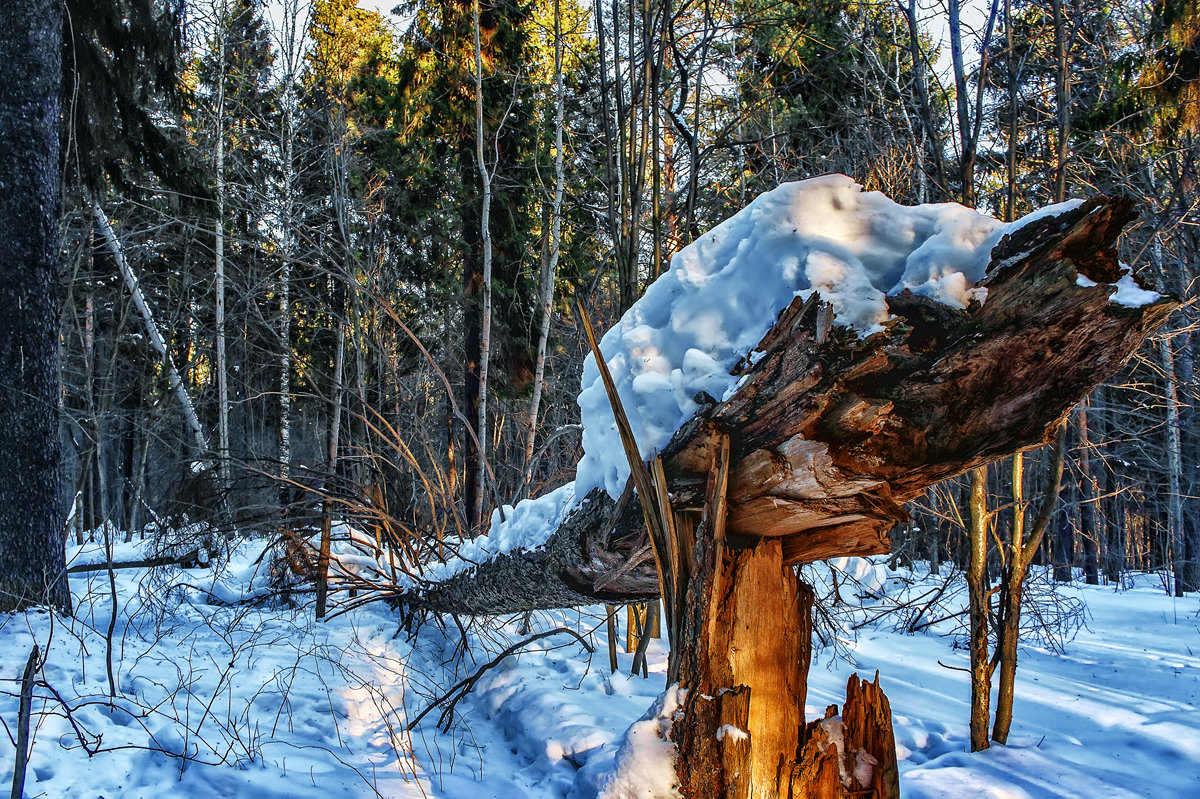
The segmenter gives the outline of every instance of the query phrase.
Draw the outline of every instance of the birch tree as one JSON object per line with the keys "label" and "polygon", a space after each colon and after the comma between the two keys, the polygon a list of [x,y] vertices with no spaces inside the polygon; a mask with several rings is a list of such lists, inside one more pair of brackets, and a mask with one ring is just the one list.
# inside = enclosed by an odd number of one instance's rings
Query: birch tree
{"label": "birch tree", "polygon": [[214,276],[215,348],[216,352],[215,375],[217,387],[218,421],[217,455],[223,491],[229,486],[229,407],[225,317],[225,209],[225,99],[228,50],[227,29],[230,23],[227,0],[220,0],[216,11],[216,32],[215,45],[217,49],[215,115],[215,142],[214,147],[216,219],[214,223]]}
{"label": "birch tree", "polygon": [[545,257],[543,258],[539,297],[541,316],[528,432],[524,450],[523,484],[528,487],[532,478],[533,458],[545,370],[546,352],[552,318],[554,289],[560,255],[562,227],[562,206],[565,187],[564,146],[564,113],[565,95],[563,81],[563,45],[561,0],[554,0],[553,28],[555,93],[554,185],[552,205],[549,216],[550,228]]}
{"label": "birch tree", "polygon": [[309,0],[284,0],[276,37],[284,68],[281,80],[279,127],[278,134],[282,173],[280,192],[280,239],[281,261],[275,289],[277,298],[279,350],[278,372],[279,409],[278,473],[284,490],[290,475],[292,452],[291,438],[292,370],[291,325],[291,268],[297,256],[296,208],[298,188],[296,170],[297,115],[300,101],[297,90],[302,65],[304,36],[311,10]]}

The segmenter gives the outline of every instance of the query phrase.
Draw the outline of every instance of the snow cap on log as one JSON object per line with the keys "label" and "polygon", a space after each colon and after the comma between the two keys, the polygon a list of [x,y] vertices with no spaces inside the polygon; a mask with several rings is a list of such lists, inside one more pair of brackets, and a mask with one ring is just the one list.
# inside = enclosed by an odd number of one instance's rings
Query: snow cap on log
{"label": "snow cap on log", "polygon": [[[991,250],[1007,234],[1026,224],[1077,206],[1079,201],[1048,207],[1010,225],[955,203],[902,206],[878,192],[867,192],[845,175],[829,175],[783,185],[764,194],[673,256],[670,267],[602,338],[601,345],[643,457],[661,450],[698,407],[694,399],[700,392],[721,399],[737,385],[731,369],[755,347],[795,297],[806,298],[816,291],[833,312],[831,322],[865,335],[881,332],[891,316],[887,297],[906,290],[961,310],[987,293],[974,287],[985,275]],[[579,403],[582,411],[584,455],[578,466],[576,489],[579,497],[600,486],[615,500],[624,488],[630,471],[596,364],[590,354],[585,362]]]}
{"label": "snow cap on log", "polygon": [[[632,422],[636,407],[643,434],[654,411],[673,402],[683,423],[660,428],[669,440],[639,439],[640,446],[659,449],[671,511],[687,516],[702,513],[715,440],[730,437],[727,515],[723,529],[732,547],[780,537],[785,564],[889,551],[888,530],[906,517],[901,504],[942,479],[1048,440],[1061,417],[1095,386],[1115,372],[1179,303],[1143,287],[1117,259],[1115,240],[1134,213],[1128,199],[1099,197],[1042,210],[1014,225],[1002,225],[961,207],[935,206],[925,214],[949,223],[928,227],[909,253],[953,250],[925,245],[934,240],[951,241],[956,218],[986,232],[974,252],[990,261],[981,271],[971,259],[923,261],[921,269],[893,266],[899,292],[882,296],[886,314],[875,331],[836,323],[840,306],[812,287],[780,292],[762,319],[745,311],[767,293],[760,262],[741,259],[755,248],[745,241],[771,238],[760,230],[729,249],[753,276],[715,273],[680,284],[681,260],[646,294],[639,325],[610,332]],[[657,592],[658,583],[636,492],[614,502],[606,490],[616,473],[601,462],[607,447],[621,449],[614,432],[612,445],[594,437],[574,488],[531,502],[552,504],[547,513],[512,513],[487,536],[462,544],[459,561],[426,575],[439,582],[406,595],[410,607],[494,614],[596,601],[638,601]],[[837,175],[787,187],[773,198],[818,187],[830,206],[856,198],[869,207],[890,208],[886,200]],[[696,345],[706,330],[729,347],[718,367],[733,358],[730,374],[697,367]],[[689,375],[721,380],[699,407],[687,393]],[[940,289],[958,281],[948,264],[958,264],[967,293],[964,308]],[[723,281],[728,285],[712,299],[721,308],[705,320],[698,298]],[[608,414],[607,404],[587,410],[590,367],[581,400],[589,427]],[[775,236],[787,238],[792,228],[778,231],[779,217],[763,211],[760,221],[776,224]],[[756,326],[753,343],[733,326],[739,320]],[[889,218],[878,216],[859,230],[879,230]],[[647,367],[658,356],[669,366],[665,373]],[[638,352],[626,346],[639,336],[648,344]],[[638,371],[628,367],[630,356],[642,359]],[[687,418],[681,396],[696,407]],[[893,223],[888,242],[902,239]]]}

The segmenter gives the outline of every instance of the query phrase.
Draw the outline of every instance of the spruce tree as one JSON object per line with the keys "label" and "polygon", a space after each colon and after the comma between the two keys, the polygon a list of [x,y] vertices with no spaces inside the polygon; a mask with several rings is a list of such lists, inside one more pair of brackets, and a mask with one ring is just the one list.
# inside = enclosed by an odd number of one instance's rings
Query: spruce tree
{"label": "spruce tree", "polygon": [[13,0],[0,5],[0,60],[7,72],[0,84],[0,237],[0,463],[5,473],[0,477],[0,613],[44,604],[67,614],[71,611],[63,544],[63,513],[59,480],[58,316],[54,293],[59,253],[59,123],[61,68],[61,19],[57,0]]}

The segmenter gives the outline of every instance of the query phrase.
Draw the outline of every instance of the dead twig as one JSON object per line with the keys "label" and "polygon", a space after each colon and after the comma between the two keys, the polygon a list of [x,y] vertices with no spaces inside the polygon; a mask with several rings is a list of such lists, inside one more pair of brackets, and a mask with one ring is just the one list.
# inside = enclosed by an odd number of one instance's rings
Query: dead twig
{"label": "dead twig", "polygon": [[34,676],[40,666],[40,648],[35,644],[28,657],[22,676],[19,706],[17,744],[11,795],[11,799],[22,799],[28,760],[29,740]]}
{"label": "dead twig", "polygon": [[570,635],[591,654],[595,650],[585,639],[576,632],[567,628],[561,627],[541,632],[514,644],[505,649],[492,660],[482,666],[471,675],[457,683],[444,694],[434,701],[405,726],[406,731],[411,731],[430,712],[444,703],[449,702],[439,717],[439,726],[445,730],[454,708],[459,701],[469,693],[484,673],[500,664],[503,660],[536,641],[561,633]]}
{"label": "dead twig", "polygon": [[110,569],[117,570],[139,568],[150,568],[171,565],[182,565],[199,562],[199,548],[193,548],[186,553],[180,555],[155,557],[132,561],[114,562],[110,566],[107,562],[75,564],[67,568],[67,574],[73,574]]}

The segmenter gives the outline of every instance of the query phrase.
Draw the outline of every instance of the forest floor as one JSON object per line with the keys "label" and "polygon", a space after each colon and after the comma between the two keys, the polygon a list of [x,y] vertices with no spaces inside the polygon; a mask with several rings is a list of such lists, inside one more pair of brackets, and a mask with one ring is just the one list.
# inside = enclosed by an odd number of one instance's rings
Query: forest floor
{"label": "forest floor", "polygon": [[[315,624],[311,609],[263,601],[261,547],[246,543],[221,570],[120,570],[111,654],[115,697],[109,697],[106,634],[113,606],[105,571],[71,577],[76,614],[65,620],[40,611],[0,618],[0,716],[10,735],[0,735],[0,789],[7,791],[13,775],[20,675],[35,641],[46,655],[33,700],[33,735],[25,796],[70,799],[160,797],[439,797],[450,799],[593,797],[604,784],[627,728],[647,711],[664,686],[665,652],[657,640],[650,646],[649,679],[628,676],[631,655],[619,654],[621,671],[609,673],[602,608],[538,615],[485,629],[426,626],[413,638],[398,630],[396,613],[377,602]],[[1008,745],[969,755],[967,653],[955,639],[962,594],[956,582],[939,592],[940,578],[859,561],[845,564],[836,584],[820,573],[817,582],[840,587],[835,623],[855,633],[836,658],[830,646],[819,650],[811,672],[807,711],[810,719],[841,698],[852,670],[870,678],[878,669],[893,709],[904,797],[1200,797],[1200,598],[1169,598],[1156,577],[1142,574],[1121,588],[1074,586],[1058,590],[1058,604],[1038,620],[1071,636],[1062,608],[1082,610],[1086,624],[1069,639],[1033,641],[1021,651],[1013,732]],[[447,731],[438,730],[436,709],[409,735],[406,722],[509,645],[525,638],[519,629],[525,620],[536,631],[568,626],[594,643],[593,655],[565,632],[542,638],[483,674],[471,693],[457,703]],[[641,740],[628,749],[654,766],[654,744]],[[895,630],[935,622],[913,635]]]}

